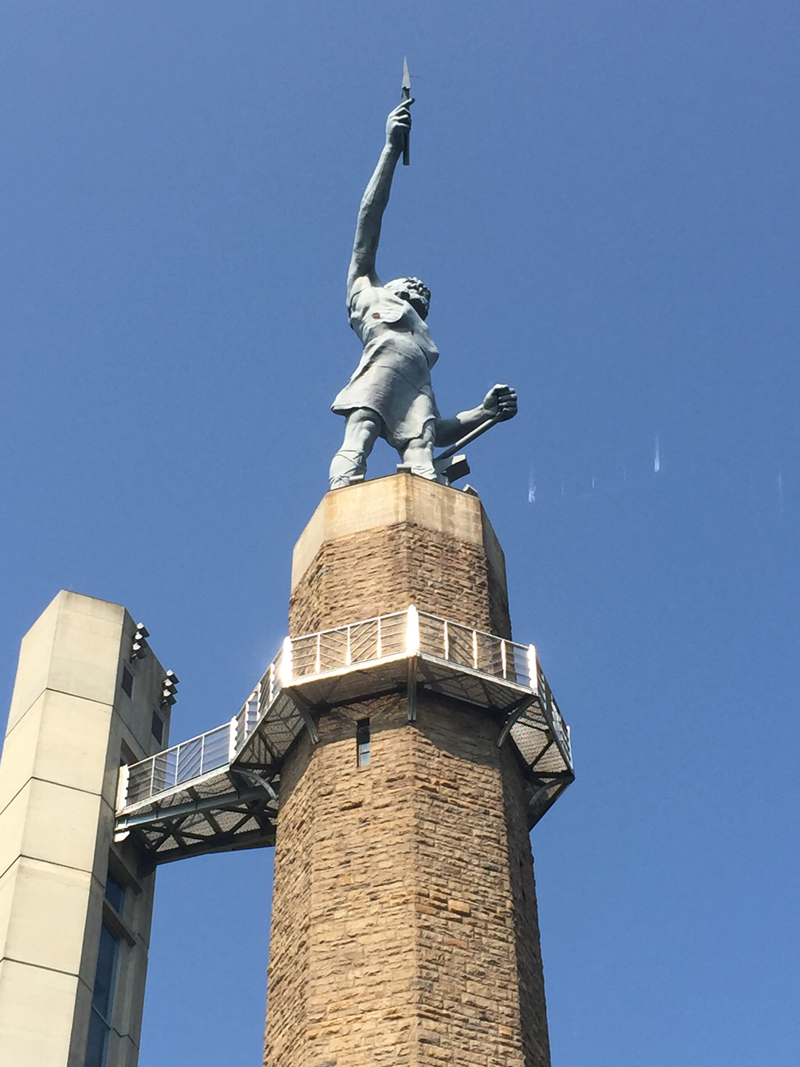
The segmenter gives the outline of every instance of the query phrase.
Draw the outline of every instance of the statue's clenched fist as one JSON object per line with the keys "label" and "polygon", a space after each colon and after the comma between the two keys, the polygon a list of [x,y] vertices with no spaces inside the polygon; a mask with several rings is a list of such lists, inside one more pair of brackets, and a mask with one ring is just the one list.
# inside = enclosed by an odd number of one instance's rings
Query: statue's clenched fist
{"label": "statue's clenched fist", "polygon": [[487,417],[501,421],[505,421],[514,417],[518,412],[517,396],[515,390],[504,384],[496,384],[487,394],[482,405]]}
{"label": "statue's clenched fist", "polygon": [[386,130],[386,141],[388,145],[398,151],[402,151],[406,137],[411,128],[411,118],[410,107],[414,102],[414,98],[410,98],[399,105],[391,111],[387,119]]}

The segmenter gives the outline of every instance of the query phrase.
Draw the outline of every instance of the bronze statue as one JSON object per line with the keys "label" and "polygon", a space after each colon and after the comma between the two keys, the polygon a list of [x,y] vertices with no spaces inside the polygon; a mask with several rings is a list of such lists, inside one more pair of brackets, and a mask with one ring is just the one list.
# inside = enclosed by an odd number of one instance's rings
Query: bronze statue
{"label": "bronze statue", "polygon": [[[407,74],[404,78],[404,101],[389,114],[386,127],[386,142],[361,202],[347,284],[349,320],[365,348],[356,371],[335,399],[331,410],[346,417],[344,442],[330,464],[330,488],[342,487],[364,478],[367,459],[378,437],[383,437],[401,456],[402,464],[414,474],[433,480],[448,481],[441,462],[446,456],[434,458],[434,447],[462,446],[495,423],[512,418],[517,412],[516,394],[508,385],[495,384],[478,407],[446,419],[441,417],[432,388],[430,370],[440,356],[426,323],[431,293],[418,278],[400,278],[383,284],[376,273],[375,264],[384,212],[388,204],[394,172],[401,154],[407,157],[413,99],[408,95]],[[457,450],[449,447],[447,456]]]}

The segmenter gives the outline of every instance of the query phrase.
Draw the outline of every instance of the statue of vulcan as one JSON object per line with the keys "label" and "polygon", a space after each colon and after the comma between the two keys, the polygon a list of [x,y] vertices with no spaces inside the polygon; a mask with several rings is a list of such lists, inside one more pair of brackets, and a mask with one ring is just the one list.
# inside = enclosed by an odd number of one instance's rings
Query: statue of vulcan
{"label": "statue of vulcan", "polygon": [[331,410],[346,417],[343,445],[331,461],[330,484],[332,490],[364,479],[367,459],[378,437],[383,437],[400,454],[402,461],[414,474],[432,480],[442,480],[434,464],[433,448],[453,445],[480,427],[512,418],[517,412],[516,392],[506,385],[496,384],[478,407],[445,419],[441,417],[432,388],[430,370],[440,356],[426,323],[431,293],[417,277],[399,278],[382,285],[375,268],[383,215],[388,204],[395,167],[409,140],[412,98],[406,99],[389,114],[386,127],[386,142],[361,202],[347,284],[349,323],[364,345],[361,361],[346,386],[336,396]]}

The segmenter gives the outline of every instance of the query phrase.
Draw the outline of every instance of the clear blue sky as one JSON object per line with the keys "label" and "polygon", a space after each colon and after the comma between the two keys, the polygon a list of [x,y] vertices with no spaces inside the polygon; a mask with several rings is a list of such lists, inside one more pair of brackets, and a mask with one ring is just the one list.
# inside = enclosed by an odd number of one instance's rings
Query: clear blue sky
{"label": "clear blue sky", "polygon": [[[430,325],[442,353],[433,384],[446,414],[475,404],[498,379],[519,389],[521,414],[471,449],[472,475],[507,554],[516,637],[534,642],[573,732],[579,779],[534,832],[554,1067],[795,1067],[800,1060],[798,1024],[797,641],[800,438],[798,431],[798,6],[783,0],[497,0],[492,3],[149,0],[6,3],[0,13],[0,559],[0,697],[8,707],[19,638],[61,586],[124,604],[149,627],[157,655],[181,677],[174,741],[221,723],[237,710],[284,634],[291,548],[317,503],[342,424],[327,408],[360,355],[344,313],[344,280],[358,201],[379,150],[386,111],[398,101],[402,56],[409,55],[416,97],[412,167],[399,170],[378,264],[383,277],[417,273],[433,290]],[[141,1067],[260,1063],[272,865],[267,851],[186,861],[160,871]],[[396,459],[380,446],[370,472],[388,472]]]}

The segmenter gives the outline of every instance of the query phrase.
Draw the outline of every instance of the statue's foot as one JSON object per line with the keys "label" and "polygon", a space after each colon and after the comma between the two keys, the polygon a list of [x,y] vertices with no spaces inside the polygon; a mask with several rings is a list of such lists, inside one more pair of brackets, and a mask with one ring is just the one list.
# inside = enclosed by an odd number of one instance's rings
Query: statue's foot
{"label": "statue's foot", "polygon": [[427,465],[416,465],[409,463],[401,463],[397,465],[397,473],[409,473],[428,480],[440,482],[443,484],[448,484],[446,480],[431,466]]}
{"label": "statue's foot", "polygon": [[342,488],[364,480],[366,472],[366,461],[362,451],[342,448],[337,452],[332,461],[329,473],[329,483],[331,489]]}

